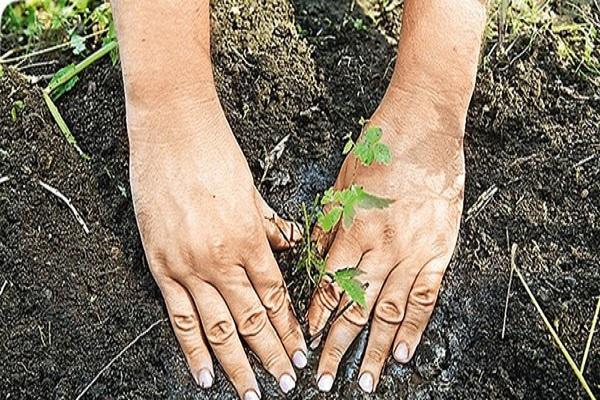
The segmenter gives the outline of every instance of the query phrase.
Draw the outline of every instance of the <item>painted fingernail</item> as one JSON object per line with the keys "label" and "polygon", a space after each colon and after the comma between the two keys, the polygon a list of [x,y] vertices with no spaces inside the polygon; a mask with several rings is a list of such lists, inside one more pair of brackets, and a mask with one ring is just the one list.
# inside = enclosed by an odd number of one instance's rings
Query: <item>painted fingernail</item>
{"label": "painted fingernail", "polygon": [[284,374],[280,377],[279,381],[279,385],[282,391],[286,394],[292,390],[294,389],[296,383],[294,379],[289,375],[288,374]]}
{"label": "painted fingernail", "polygon": [[359,381],[359,385],[362,390],[367,393],[371,393],[373,390],[373,379],[372,375],[368,372],[365,372],[360,376]]}
{"label": "painted fingernail", "polygon": [[319,335],[312,340],[310,344],[310,349],[313,350],[317,349],[320,344],[321,340],[321,335]]}
{"label": "painted fingernail", "polygon": [[252,390],[248,390],[244,395],[244,400],[260,400],[260,396],[258,395],[256,391]]}
{"label": "painted fingernail", "polygon": [[304,368],[307,364],[307,360],[306,356],[304,352],[300,350],[299,350],[294,353],[294,354],[292,358],[292,363],[293,361],[294,366],[300,369]]}
{"label": "painted fingernail", "polygon": [[394,357],[398,362],[405,363],[409,361],[408,347],[406,343],[404,342],[400,342],[402,343],[399,343],[394,352]]}
{"label": "painted fingernail", "polygon": [[199,374],[198,379],[198,383],[200,387],[204,388],[208,388],[212,386],[213,382],[213,377],[212,373],[208,370],[206,369],[202,369]]}
{"label": "painted fingernail", "polygon": [[334,380],[333,376],[328,374],[324,374],[319,378],[318,383],[317,385],[319,390],[323,392],[329,392],[331,389],[333,385],[333,380]]}

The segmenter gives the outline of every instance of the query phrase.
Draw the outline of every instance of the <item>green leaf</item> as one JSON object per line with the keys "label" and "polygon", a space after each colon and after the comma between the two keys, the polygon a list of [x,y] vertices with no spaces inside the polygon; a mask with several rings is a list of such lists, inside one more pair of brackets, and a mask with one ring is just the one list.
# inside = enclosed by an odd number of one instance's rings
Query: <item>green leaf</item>
{"label": "green leaf", "polygon": [[336,193],[335,189],[331,188],[329,188],[329,189],[325,191],[322,198],[320,202],[321,205],[326,205],[331,203],[335,201],[334,200]]}
{"label": "green leaf", "polygon": [[390,150],[388,146],[382,143],[377,143],[374,148],[374,152],[375,160],[378,164],[389,165],[391,161],[391,154]]}
{"label": "green leaf", "polygon": [[71,36],[70,41],[70,45],[73,50],[73,54],[77,55],[81,54],[86,51],[86,48],[85,39],[81,36],[75,33]]}
{"label": "green leaf", "polygon": [[[58,99],[60,97],[65,93],[71,90],[79,80],[78,76],[75,75],[65,83],[55,88],[52,92],[52,96],[54,100]],[[49,84],[49,87],[53,87],[62,77],[75,71],[76,67],[74,64],[70,64],[56,72]]]}
{"label": "green leaf", "polygon": [[358,203],[359,207],[366,209],[383,209],[388,207],[395,201],[392,199],[384,198],[373,195],[366,192],[361,188],[362,192],[359,199],[358,198]]}
{"label": "green leaf", "polygon": [[338,223],[342,216],[343,209],[338,206],[334,207],[326,213],[320,213],[318,217],[318,223],[325,232],[330,232]]}
{"label": "green leaf", "polygon": [[362,283],[355,278],[363,272],[357,268],[346,268],[336,271],[334,274],[334,280],[337,284],[351,299],[365,309],[366,305],[365,290]]}
{"label": "green leaf", "polygon": [[11,118],[13,122],[16,122],[17,120],[18,115],[17,112],[25,108],[25,104],[22,100],[18,100],[14,102],[11,109]]}
{"label": "green leaf", "polygon": [[366,144],[371,145],[376,143],[381,139],[382,135],[382,130],[379,126],[373,125],[369,127],[368,127],[364,135],[364,140]]}

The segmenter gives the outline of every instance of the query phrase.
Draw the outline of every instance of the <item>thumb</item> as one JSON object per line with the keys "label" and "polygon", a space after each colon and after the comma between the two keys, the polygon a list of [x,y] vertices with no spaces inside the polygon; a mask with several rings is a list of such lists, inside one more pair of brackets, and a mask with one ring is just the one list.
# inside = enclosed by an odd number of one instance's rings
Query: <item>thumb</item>
{"label": "thumb", "polygon": [[289,249],[302,240],[303,231],[299,224],[281,218],[266,202],[258,191],[256,191],[257,203],[260,211],[264,217],[263,220],[263,224],[269,242],[273,250],[282,250]]}

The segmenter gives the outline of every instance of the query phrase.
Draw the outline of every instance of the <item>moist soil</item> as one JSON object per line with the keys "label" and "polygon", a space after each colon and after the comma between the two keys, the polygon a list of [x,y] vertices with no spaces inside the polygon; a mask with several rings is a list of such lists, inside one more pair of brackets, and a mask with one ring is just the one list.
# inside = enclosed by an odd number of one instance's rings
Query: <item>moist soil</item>
{"label": "moist soil", "polygon": [[[600,96],[598,88],[561,65],[543,37],[526,52],[527,40],[505,53],[486,45],[467,122],[465,145],[467,168],[465,210],[471,209],[482,194],[494,186],[498,190],[484,208],[462,221],[458,246],[446,274],[437,307],[414,359],[405,367],[388,360],[376,394],[367,397],[359,391],[355,378],[368,333],[363,333],[345,358],[331,395],[319,394],[314,384],[318,352],[311,353],[309,367],[298,375],[298,387],[286,398],[299,399],[407,398],[412,399],[494,399],[517,398],[561,399],[584,398],[580,385],[551,339],[519,281],[513,280],[504,339],[501,334],[510,269],[509,245],[518,243],[516,262],[577,364],[581,359],[600,286]],[[145,329],[167,316],[161,296],[148,270],[137,231],[128,184],[128,148],[120,67],[104,60],[82,73],[80,83],[57,104],[89,161],[83,160],[61,135],[44,105],[40,90],[9,69],[0,80],[0,175],[11,179],[0,184],[0,343],[0,397],[6,399],[75,398],[106,364]],[[383,95],[392,72],[401,6],[387,13],[376,28],[365,15],[379,10],[375,7],[362,9],[350,1],[278,0],[250,2],[223,0],[213,6],[213,55],[220,97],[232,127],[248,159],[257,183],[263,174],[261,160],[283,138],[290,135],[282,156],[268,172],[260,190],[282,215],[300,219],[299,207],[332,184],[342,160],[341,150],[346,134],[359,132],[358,118],[370,116]],[[217,365],[214,388],[201,391],[193,382],[168,322],[159,323],[131,346],[91,386],[84,399],[235,399],[234,391]],[[294,253],[278,256],[295,305],[303,316],[309,295],[305,273],[294,269]],[[585,374],[595,394],[600,396],[600,336],[593,341]],[[87,235],[63,202],[40,186],[39,180],[54,186],[70,199],[92,231]],[[265,398],[284,398],[274,381],[251,355]],[[14,106],[21,99],[24,109]]]}

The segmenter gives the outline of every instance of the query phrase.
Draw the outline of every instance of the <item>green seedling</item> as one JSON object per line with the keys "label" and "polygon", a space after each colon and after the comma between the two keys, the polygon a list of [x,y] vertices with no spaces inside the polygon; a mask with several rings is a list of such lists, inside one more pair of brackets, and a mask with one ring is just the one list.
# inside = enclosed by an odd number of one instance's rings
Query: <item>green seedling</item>
{"label": "green seedling", "polygon": [[382,135],[382,129],[378,126],[369,126],[366,130],[363,136],[355,143],[350,136],[343,150],[344,155],[352,152],[361,162],[364,166],[368,166],[375,162],[384,165],[388,165],[391,161],[391,153],[389,147],[385,144],[380,142]]}
{"label": "green seedling", "polygon": [[344,269],[338,270],[331,274],[328,274],[332,279],[350,298],[350,299],[358,304],[362,307],[366,307],[365,287],[356,277],[364,272],[357,268],[346,268]]}
{"label": "green seedling", "polygon": [[329,207],[329,209],[326,213],[322,212],[318,214],[318,223],[325,232],[331,232],[342,219],[344,226],[347,230],[352,225],[356,212],[357,207],[365,209],[381,209],[389,207],[393,200],[380,197],[367,193],[361,186],[353,185],[351,187],[342,190],[328,189],[321,200],[321,205]]}
{"label": "green seedling", "polygon": [[11,118],[13,122],[16,122],[18,117],[18,111],[20,111],[24,109],[25,108],[25,104],[22,100],[18,100],[13,103],[11,110]]}

